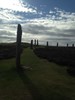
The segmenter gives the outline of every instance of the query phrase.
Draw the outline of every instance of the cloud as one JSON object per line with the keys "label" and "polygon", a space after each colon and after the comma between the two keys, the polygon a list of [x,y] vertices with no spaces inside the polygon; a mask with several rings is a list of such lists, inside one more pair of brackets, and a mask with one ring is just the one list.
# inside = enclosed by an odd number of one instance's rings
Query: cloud
{"label": "cloud", "polygon": [[7,42],[16,41],[16,37],[17,25],[19,22],[22,26],[23,33],[22,40],[25,41],[30,42],[31,39],[38,39],[42,42],[50,41],[51,44],[56,44],[56,42],[60,42],[60,44],[71,43],[69,44],[75,43],[75,13],[67,12],[63,10],[58,8],[54,8],[54,10],[51,10],[50,8],[49,14],[48,12],[45,16],[44,14],[41,10],[40,12],[34,7],[33,7],[26,3],[21,0],[11,0],[11,3],[10,0],[7,0],[11,6],[8,7],[8,5],[6,1],[6,5],[4,7],[3,2],[4,0],[1,0],[0,7],[0,23],[1,21],[0,26],[0,42],[5,41]]}
{"label": "cloud", "polygon": [[32,8],[30,8],[28,7],[27,3],[24,3],[24,5],[22,0],[0,0],[0,8],[5,9],[16,11],[25,12],[29,12],[33,13],[34,12],[35,14],[36,10]]}
{"label": "cloud", "polygon": [[16,38],[15,34],[12,33],[12,32],[4,30],[5,31],[1,30],[0,31],[0,42],[16,42]]}
{"label": "cloud", "polygon": [[8,9],[4,10],[6,9],[0,9],[0,16],[1,24],[9,23],[7,24],[14,23],[18,23],[16,22],[20,23],[21,22],[23,17],[19,15],[15,15],[17,14],[15,12],[11,10],[6,10]]}
{"label": "cloud", "polygon": [[[37,38],[41,41],[52,41],[52,43],[54,43],[58,41],[61,44],[69,43],[70,44],[75,43],[75,13],[72,13],[64,11],[59,9],[55,9],[55,13],[53,16],[52,12],[48,14],[47,15],[46,17],[36,18],[32,20],[27,21],[26,26],[24,23],[23,25],[24,29],[23,29],[25,34],[30,34],[31,37],[32,35],[33,39],[35,35],[36,37]],[[57,15],[59,16],[56,16]],[[54,16],[56,17],[53,17]]]}

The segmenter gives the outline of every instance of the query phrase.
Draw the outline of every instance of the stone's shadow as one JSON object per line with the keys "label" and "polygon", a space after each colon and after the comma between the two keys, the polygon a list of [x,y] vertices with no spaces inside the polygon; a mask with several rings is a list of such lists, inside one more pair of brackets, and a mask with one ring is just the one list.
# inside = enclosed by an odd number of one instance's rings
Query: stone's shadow
{"label": "stone's shadow", "polygon": [[27,87],[29,91],[32,96],[33,100],[44,100],[42,97],[42,96],[39,92],[37,88],[28,77],[25,73],[25,69],[21,68],[23,69],[19,69],[18,72],[19,75],[23,82]]}

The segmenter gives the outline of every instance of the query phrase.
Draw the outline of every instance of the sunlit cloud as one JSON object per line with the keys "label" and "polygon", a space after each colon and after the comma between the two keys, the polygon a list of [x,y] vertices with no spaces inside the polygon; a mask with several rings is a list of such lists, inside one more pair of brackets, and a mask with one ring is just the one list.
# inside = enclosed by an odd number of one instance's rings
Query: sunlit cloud
{"label": "sunlit cloud", "polygon": [[30,13],[34,12],[35,14],[36,10],[28,7],[26,2],[26,4],[23,4],[22,0],[0,0],[0,8],[5,9],[16,11],[18,11],[22,12],[20,11],[25,12],[32,12]]}
{"label": "sunlit cloud", "polygon": [[0,8],[0,20],[1,24],[5,23],[3,24],[8,23],[6,24],[15,23],[20,23],[23,17],[19,15],[15,15],[15,13],[13,11],[9,10],[10,11],[6,10],[1,10]]}

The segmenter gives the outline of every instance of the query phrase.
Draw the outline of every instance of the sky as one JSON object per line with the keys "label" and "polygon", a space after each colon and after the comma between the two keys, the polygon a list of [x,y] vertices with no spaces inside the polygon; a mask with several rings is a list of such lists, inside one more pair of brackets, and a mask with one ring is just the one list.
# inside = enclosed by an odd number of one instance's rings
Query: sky
{"label": "sky", "polygon": [[25,42],[30,42],[32,38],[33,39],[38,39],[41,45],[42,44],[46,44],[46,41],[49,41],[49,45],[56,45],[58,41],[59,45],[67,45],[67,42],[70,45],[75,44],[75,0],[0,0],[0,43],[9,42],[16,42],[17,26],[19,24],[21,24],[22,28],[22,41]]}

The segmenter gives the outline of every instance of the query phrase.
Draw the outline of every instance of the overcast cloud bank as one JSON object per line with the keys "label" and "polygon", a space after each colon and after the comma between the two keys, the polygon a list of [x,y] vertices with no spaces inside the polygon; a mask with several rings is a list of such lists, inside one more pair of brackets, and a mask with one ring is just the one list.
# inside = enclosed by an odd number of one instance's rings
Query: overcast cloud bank
{"label": "overcast cloud bank", "polygon": [[[75,13],[67,12],[59,8],[55,7],[54,8],[53,10],[49,9],[51,10],[46,14],[45,15],[43,11],[37,11],[39,10],[35,7],[31,6],[30,5],[26,3],[21,0],[11,0],[11,3],[10,0],[5,1],[4,0],[0,0],[0,42],[14,42],[16,41],[16,37],[17,25],[19,22],[22,26],[23,32],[22,41],[26,42],[30,42],[31,39],[38,39],[41,43],[44,42],[49,41],[50,43],[50,45],[56,45],[57,41],[58,43],[59,41],[60,45],[64,45],[68,43],[71,45],[73,43],[75,43]],[[4,2],[5,2],[5,6],[4,3]],[[8,2],[10,3],[7,3]]]}

